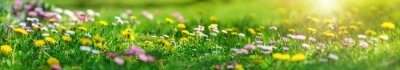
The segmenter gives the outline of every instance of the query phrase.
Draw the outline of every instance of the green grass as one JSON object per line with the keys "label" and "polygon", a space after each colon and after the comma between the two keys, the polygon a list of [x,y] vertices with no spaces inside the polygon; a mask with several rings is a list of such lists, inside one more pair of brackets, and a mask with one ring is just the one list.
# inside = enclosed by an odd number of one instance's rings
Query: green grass
{"label": "green grass", "polygon": [[[240,0],[218,0],[214,1],[210,0],[203,1],[187,0],[157,0],[153,1],[141,0],[136,1],[116,0],[109,1],[101,0],[95,0],[82,3],[74,3],[80,0],[72,0],[67,2],[52,0],[44,0],[51,5],[65,9],[78,10],[92,9],[101,13],[102,16],[95,18],[96,22],[87,22],[82,25],[67,25],[74,22],[63,19],[59,24],[65,26],[69,30],[76,31],[76,34],[71,35],[73,42],[65,42],[60,38],[66,31],[61,28],[55,28],[60,33],[53,33],[49,31],[45,31],[35,30],[27,35],[21,35],[8,28],[7,25],[13,25],[17,27],[19,18],[12,17],[10,12],[4,10],[11,10],[3,7],[11,6],[12,3],[1,3],[0,20],[0,45],[11,45],[13,49],[12,54],[8,55],[0,54],[0,69],[10,70],[39,69],[51,69],[47,63],[48,57],[54,57],[58,59],[63,69],[68,70],[84,69],[95,70],[129,70],[133,69],[144,70],[157,70],[161,69],[174,70],[183,70],[187,69],[204,70],[210,70],[215,69],[215,65],[220,65],[225,70],[229,62],[233,61],[242,65],[247,70],[262,70],[266,69],[271,70],[338,70],[374,70],[378,69],[389,70],[400,70],[400,65],[399,48],[400,43],[398,35],[400,31],[398,28],[400,22],[399,7],[400,1],[394,0],[389,0],[381,1],[377,0],[361,1],[352,1],[340,0],[342,4],[342,9],[331,14],[321,15],[314,11],[313,5],[314,1],[309,0],[305,1],[273,0],[248,0],[244,1]],[[235,55],[230,48],[242,48],[247,44],[257,44],[256,40],[263,41],[266,46],[270,40],[276,41],[276,48],[272,53],[286,53],[292,55],[299,53],[306,54],[307,60],[297,62],[280,60],[273,58],[271,54],[262,54],[260,48],[251,51],[247,54]],[[93,36],[98,34],[106,40],[103,42],[107,47],[98,55],[82,51],[78,48],[83,44],[79,43],[79,39],[84,37],[85,32]],[[186,35],[181,33],[182,29],[176,29],[178,20],[174,19],[175,23],[169,24],[164,20],[167,18],[172,18],[171,13],[180,11],[187,21],[186,29],[194,34],[194,28],[200,25],[205,27],[204,33],[210,37],[206,38],[197,36]],[[362,48],[357,44],[360,39],[356,36],[363,33],[369,29],[375,30],[378,35],[368,35],[367,40],[372,40],[382,34],[388,34],[389,40],[378,40],[370,43],[368,48]],[[135,56],[124,56],[123,53],[130,48],[133,44],[145,50],[147,54],[155,58],[155,62],[145,62],[141,61]],[[116,21],[113,16],[118,16],[128,9],[133,10],[133,15],[137,16],[142,24],[135,24],[134,22],[118,25],[110,24]],[[218,24],[219,31],[234,27],[236,33],[245,33],[245,37],[240,37],[236,35],[221,33],[216,36],[211,36],[211,30],[207,27],[212,24]],[[42,33],[48,33],[52,37],[56,39],[58,43],[54,44],[47,43],[44,48],[38,48],[33,45],[33,40],[43,39]],[[291,39],[287,42],[281,40],[282,37],[287,37],[288,34],[301,34],[317,38],[316,42],[308,40],[297,40]],[[114,62],[112,58],[105,56],[105,52],[111,52],[115,52],[126,61],[123,65],[119,65]],[[122,33],[120,33],[127,28],[133,28],[133,33],[136,38],[133,42],[122,37]],[[162,13],[155,15],[155,21],[147,20],[141,13],[142,10],[147,10],[152,13],[158,9]],[[348,34],[338,35],[338,29],[341,26],[356,25],[358,30],[349,30]],[[381,28],[381,23],[386,21],[393,22],[397,28],[390,30]],[[176,43],[169,46],[163,44],[159,38],[152,38],[152,36],[160,37],[164,35],[170,36],[166,40]],[[346,48],[342,46],[344,38],[353,38],[355,42],[352,46]],[[327,24],[322,22],[326,19],[332,19],[336,19],[334,29],[329,29]],[[337,35],[332,38],[324,36],[323,31],[331,30]],[[307,18],[310,17],[317,17],[322,23],[314,23]],[[330,53],[339,56],[339,60],[334,60],[327,58]],[[317,34],[309,33],[308,27],[318,28]],[[248,31],[248,28],[253,28],[262,35],[252,34]],[[325,43],[328,48],[321,49],[316,45],[320,42]],[[105,26],[98,25],[100,20],[108,21],[109,25]],[[83,26],[88,28],[88,32],[77,30],[78,26]],[[211,16],[218,16],[218,22],[213,22],[209,20]],[[190,42],[182,42],[178,40],[183,37],[188,37]],[[301,47],[303,43],[311,44],[311,48],[307,48]],[[261,58],[261,63],[259,64],[253,62],[257,58]],[[278,30],[269,30],[270,26],[276,26]],[[285,46],[290,47],[289,51],[281,50]],[[97,42],[93,42],[90,46],[95,49],[100,49],[93,45]],[[320,62],[319,60],[324,58],[329,60],[326,62]],[[50,24],[45,20],[40,21],[45,25]],[[291,32],[287,29],[294,29],[298,32]],[[371,7],[376,7],[378,10],[371,10]],[[145,41],[149,41],[153,44],[146,44]],[[282,13],[282,9],[287,11],[287,13]],[[256,36],[262,37],[257,39]],[[68,18],[64,14],[63,17]],[[364,24],[357,24],[360,22]],[[215,48],[219,46],[222,48]]]}

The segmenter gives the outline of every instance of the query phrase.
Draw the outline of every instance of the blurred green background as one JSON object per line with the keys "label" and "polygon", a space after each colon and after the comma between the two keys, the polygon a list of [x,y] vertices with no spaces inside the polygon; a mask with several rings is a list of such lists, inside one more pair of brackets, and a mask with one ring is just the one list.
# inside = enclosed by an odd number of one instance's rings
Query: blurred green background
{"label": "blurred green background", "polygon": [[[202,13],[205,15],[211,15],[226,19],[234,18],[251,15],[255,15],[263,19],[288,18],[288,13],[300,13],[309,12],[320,0],[70,0],[66,1],[58,0],[44,0],[52,5],[63,8],[67,9],[78,10],[92,9],[101,13],[102,13],[102,16],[115,16],[129,9],[134,11],[134,13],[139,13],[143,10],[147,10],[154,13],[158,9],[161,13],[161,15],[169,15],[173,12],[180,12],[186,16],[192,17],[198,15],[188,15],[191,14],[195,14]],[[338,5],[342,9],[350,9],[356,7],[360,9],[364,9],[372,7],[383,8],[388,7],[397,9],[398,5],[400,4],[400,0],[334,0],[338,1]],[[393,15],[399,15],[398,13]],[[281,15],[284,14],[284,16]]]}

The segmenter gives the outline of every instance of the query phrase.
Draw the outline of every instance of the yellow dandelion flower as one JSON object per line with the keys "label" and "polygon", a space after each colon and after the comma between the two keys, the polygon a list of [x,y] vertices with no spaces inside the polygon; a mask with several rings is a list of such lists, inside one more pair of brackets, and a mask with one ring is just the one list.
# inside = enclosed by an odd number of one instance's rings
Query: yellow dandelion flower
{"label": "yellow dandelion flower", "polygon": [[306,59],[306,56],[304,54],[298,53],[294,55],[293,55],[291,59],[289,60],[294,61],[302,61]]}
{"label": "yellow dandelion flower", "polygon": [[346,30],[349,29],[345,26],[341,26],[340,25],[339,30]]}
{"label": "yellow dandelion flower", "polygon": [[166,18],[165,21],[166,19],[167,23],[171,23],[170,24],[174,23],[174,20],[171,18]]}
{"label": "yellow dandelion flower", "polygon": [[80,30],[85,31],[89,30],[85,27],[81,26],[77,28]]}
{"label": "yellow dandelion flower", "polygon": [[307,29],[310,33],[314,33],[317,32],[317,29],[310,27],[307,28]]}
{"label": "yellow dandelion flower", "polygon": [[214,22],[218,21],[218,17],[216,16],[210,16],[210,21]]}
{"label": "yellow dandelion flower", "polygon": [[50,18],[48,21],[52,23],[56,22],[58,20],[55,18]]}
{"label": "yellow dandelion flower", "polygon": [[67,42],[72,42],[72,38],[69,36],[64,35],[63,37],[62,35],[62,40],[63,40]]}
{"label": "yellow dandelion flower", "polygon": [[235,70],[245,70],[243,66],[240,64],[236,64],[235,66]]}
{"label": "yellow dandelion flower", "polygon": [[177,28],[181,29],[185,29],[186,28],[185,25],[186,24],[180,23],[177,25]]}
{"label": "yellow dandelion flower", "polygon": [[129,34],[129,38],[132,42],[133,41],[137,38],[132,34],[130,36]]}
{"label": "yellow dandelion flower", "polygon": [[47,60],[47,63],[50,65],[59,65],[59,60],[57,58],[51,57]]}
{"label": "yellow dandelion flower", "polygon": [[101,20],[103,21],[99,21],[100,25],[106,26],[107,24],[108,26],[108,22],[106,21]]}
{"label": "yellow dandelion flower", "polygon": [[160,42],[167,46],[170,46],[171,44],[168,40],[162,39],[160,39]]}
{"label": "yellow dandelion flower", "polygon": [[340,29],[339,34],[347,34],[349,32],[346,30],[341,30]]}
{"label": "yellow dandelion flower", "polygon": [[353,30],[357,30],[359,28],[355,25],[350,25],[349,28]]}
{"label": "yellow dandelion flower", "polygon": [[45,37],[45,41],[52,43],[50,44],[54,44],[58,41],[52,37]]}
{"label": "yellow dandelion flower", "polygon": [[132,29],[130,28],[128,28],[122,31],[122,36],[125,37],[126,37],[132,34]]}
{"label": "yellow dandelion flower", "polygon": [[213,30],[217,28],[217,25],[216,24],[212,24],[208,26],[208,29]]}
{"label": "yellow dandelion flower", "polygon": [[11,46],[9,45],[2,45],[0,48],[2,54],[8,55],[11,54],[11,53],[13,50]]}
{"label": "yellow dandelion flower", "polygon": [[185,37],[183,37],[179,39],[181,40],[179,41],[184,42],[189,42],[189,39]]}
{"label": "yellow dandelion flower", "polygon": [[252,28],[248,28],[248,32],[254,35],[256,34],[256,31]]}
{"label": "yellow dandelion flower", "polygon": [[369,29],[370,30],[366,30],[364,33],[367,35],[375,35],[377,33],[373,30]]}
{"label": "yellow dandelion flower", "polygon": [[137,20],[137,17],[135,16],[130,16],[130,19],[133,20]]}
{"label": "yellow dandelion flower", "polygon": [[97,43],[96,46],[97,48],[101,49],[105,49],[107,47],[105,45],[101,43]]}
{"label": "yellow dandelion flower", "polygon": [[35,46],[38,47],[43,47],[45,45],[45,41],[43,40],[35,40],[34,43]]}
{"label": "yellow dandelion flower", "polygon": [[257,35],[261,36],[265,35],[262,33],[257,33]]}
{"label": "yellow dandelion flower", "polygon": [[262,58],[258,57],[255,58],[254,57],[251,61],[253,62],[252,63],[256,64],[260,64],[264,62]]}
{"label": "yellow dandelion flower", "polygon": [[230,32],[232,32],[236,30],[233,28],[228,28],[224,30]]}
{"label": "yellow dandelion flower", "polygon": [[181,30],[182,34],[190,35],[189,34],[191,33],[187,30],[182,30],[182,32]]}
{"label": "yellow dandelion flower", "polygon": [[104,38],[97,34],[98,35],[93,36],[93,38],[95,41],[99,41],[100,42],[104,41]]}
{"label": "yellow dandelion flower", "polygon": [[231,35],[238,35],[238,33],[236,32],[231,32]]}
{"label": "yellow dandelion flower", "polygon": [[289,60],[290,59],[290,55],[289,54],[275,53],[272,55],[273,58],[281,60]]}
{"label": "yellow dandelion flower", "polygon": [[324,36],[331,37],[335,37],[336,36],[333,32],[329,31],[327,31],[323,33]]}
{"label": "yellow dandelion flower", "polygon": [[389,29],[395,29],[395,24],[392,22],[383,22],[381,25],[382,28]]}
{"label": "yellow dandelion flower", "polygon": [[21,34],[26,35],[29,33],[23,28],[15,28],[14,31]]}
{"label": "yellow dandelion flower", "polygon": [[79,40],[82,45],[88,45],[92,43],[91,39],[87,38],[80,38]]}
{"label": "yellow dandelion flower", "polygon": [[144,41],[144,44],[147,45],[152,45],[154,43],[150,41]]}

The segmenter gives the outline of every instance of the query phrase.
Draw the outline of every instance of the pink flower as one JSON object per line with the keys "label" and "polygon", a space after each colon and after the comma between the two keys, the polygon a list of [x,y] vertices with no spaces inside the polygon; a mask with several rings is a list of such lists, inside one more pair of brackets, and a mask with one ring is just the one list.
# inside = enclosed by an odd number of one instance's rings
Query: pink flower
{"label": "pink flower", "polygon": [[137,46],[132,46],[131,49],[123,53],[127,56],[129,56],[135,54],[136,55],[145,54],[144,50],[140,48],[135,47]]}
{"label": "pink flower", "polygon": [[52,69],[53,70],[61,70],[62,69],[60,65],[51,65]]}
{"label": "pink flower", "polygon": [[248,54],[249,51],[246,49],[240,49],[240,53],[247,54]]}
{"label": "pink flower", "polygon": [[215,66],[215,70],[221,70],[221,65],[217,64]]}
{"label": "pink flower", "polygon": [[139,56],[138,54],[138,58],[142,61],[147,62],[153,62],[154,60],[155,59],[151,56],[146,55],[144,54],[140,54]]}
{"label": "pink flower", "polygon": [[270,45],[275,45],[277,43],[275,41],[271,40],[269,42]]}
{"label": "pink flower", "polygon": [[345,42],[350,43],[354,42],[352,38],[345,38],[345,40],[344,38]]}
{"label": "pink flower", "polygon": [[364,41],[360,41],[359,44],[360,47],[364,48],[368,48],[369,46],[369,44],[368,43]]}
{"label": "pink flower", "polygon": [[143,15],[150,20],[153,20],[154,19],[154,15],[150,13],[147,11],[142,11],[142,15]]}
{"label": "pink flower", "polygon": [[117,54],[114,52],[107,52],[106,55],[108,57],[112,57],[110,58],[117,57]]}
{"label": "pink flower", "polygon": [[257,48],[252,44],[247,44],[247,46],[246,44],[244,48],[248,50],[253,50]]}
{"label": "pink flower", "polygon": [[34,17],[38,15],[37,12],[33,11],[29,11],[28,14],[29,16]]}
{"label": "pink flower", "polygon": [[114,62],[118,64],[118,65],[122,65],[124,62],[124,60],[123,59],[119,57],[115,57],[114,60]]}
{"label": "pink flower", "polygon": [[327,47],[326,46],[326,44],[322,43],[317,43],[317,46],[323,48]]}
{"label": "pink flower", "polygon": [[283,50],[288,51],[290,49],[287,47],[283,47]]}
{"label": "pink flower", "polygon": [[305,40],[306,38],[306,36],[299,34],[297,35],[289,35],[291,38],[301,40]]}
{"label": "pink flower", "polygon": [[350,44],[346,42],[345,42],[341,45],[344,45],[342,46],[346,48],[349,47]]}
{"label": "pink flower", "polygon": [[280,38],[284,41],[289,41],[289,38],[285,37]]}

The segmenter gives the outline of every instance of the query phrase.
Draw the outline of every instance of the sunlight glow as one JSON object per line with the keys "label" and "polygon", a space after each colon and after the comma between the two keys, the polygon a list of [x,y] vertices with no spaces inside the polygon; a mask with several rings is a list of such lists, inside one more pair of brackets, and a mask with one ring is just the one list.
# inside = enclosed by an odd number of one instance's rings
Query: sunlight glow
{"label": "sunlight glow", "polygon": [[314,5],[316,9],[315,11],[316,11],[321,15],[327,15],[325,16],[333,15],[334,11],[335,12],[341,11],[339,10],[340,6],[338,1],[340,0],[316,0],[316,3],[318,4]]}
{"label": "sunlight glow", "polygon": [[336,3],[335,0],[319,0],[318,6],[322,8],[333,8],[334,7]]}

